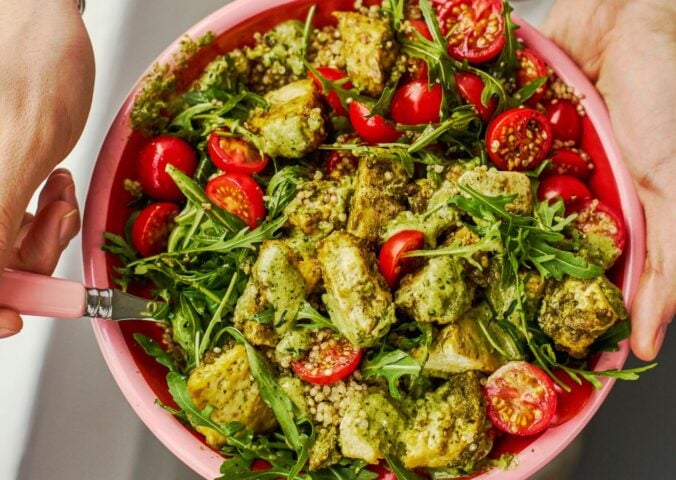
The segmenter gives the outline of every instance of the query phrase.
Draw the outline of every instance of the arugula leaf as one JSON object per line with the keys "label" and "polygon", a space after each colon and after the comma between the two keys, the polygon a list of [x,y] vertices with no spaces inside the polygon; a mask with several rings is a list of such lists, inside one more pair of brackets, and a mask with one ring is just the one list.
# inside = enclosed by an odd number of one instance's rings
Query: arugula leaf
{"label": "arugula leaf", "polygon": [[548,80],[546,76],[535,79],[519,89],[507,100],[507,109],[516,108],[522,105],[536,93]]}
{"label": "arugula leaf", "polygon": [[631,333],[631,323],[626,320],[617,323],[596,340],[590,349],[590,354],[601,352],[614,352],[619,350],[619,343],[629,337]]}
{"label": "arugula leaf", "polygon": [[503,0],[503,15],[505,27],[504,36],[506,40],[502,50],[495,63],[495,67],[492,70],[492,74],[502,78],[507,78],[513,76],[514,72],[519,68],[519,62],[515,51],[523,49],[523,47],[517,38],[515,33],[519,27],[514,22],[511,16],[513,9],[507,0]]}
{"label": "arugula leaf", "polygon": [[398,480],[425,480],[415,473],[405,468],[402,462],[396,457],[388,455],[385,455],[385,459],[388,465],[392,471],[396,476]]}
{"label": "arugula leaf", "polygon": [[160,364],[168,368],[172,372],[179,372],[172,357],[167,352],[163,350],[157,342],[150,338],[140,333],[134,333],[133,337],[138,344],[142,347],[146,354],[152,357]]}
{"label": "arugula leaf", "polygon": [[422,369],[421,364],[407,353],[401,350],[395,350],[387,352],[380,352],[371,359],[367,360],[363,365],[361,371],[365,378],[382,377],[387,380],[390,394],[393,398],[400,399],[401,395],[398,386],[399,379],[403,376],[410,376],[414,379],[418,378]]}
{"label": "arugula leaf", "polygon": [[310,320],[312,323],[300,323],[296,325],[301,328],[316,329],[326,328],[331,330],[340,335],[340,332],[331,319],[322,315],[307,302],[304,302],[298,311],[296,316],[297,320]]}

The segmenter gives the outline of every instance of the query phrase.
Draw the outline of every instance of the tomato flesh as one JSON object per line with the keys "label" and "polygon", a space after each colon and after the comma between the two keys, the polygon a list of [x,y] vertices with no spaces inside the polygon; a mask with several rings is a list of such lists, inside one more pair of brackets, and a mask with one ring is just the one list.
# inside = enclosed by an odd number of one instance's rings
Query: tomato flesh
{"label": "tomato flesh", "polygon": [[254,229],[265,216],[264,195],[262,190],[255,180],[251,176],[244,174],[234,172],[224,174],[214,178],[208,182],[205,191],[208,198],[216,205],[239,217],[246,223],[249,228]]}
{"label": "tomato flesh", "polygon": [[491,98],[487,105],[484,105],[481,98],[485,86],[483,81],[479,76],[469,72],[461,72],[455,76],[456,86],[459,93],[469,104],[473,105],[484,122],[489,122],[495,112],[497,104],[497,98]]}
{"label": "tomato flesh", "polygon": [[518,108],[505,111],[493,120],[489,125],[486,136],[486,143],[488,155],[499,170],[522,171],[537,168],[545,158],[550,150],[552,141],[551,128],[547,119],[538,111],[527,108]]}
{"label": "tomato flesh", "polygon": [[401,133],[397,131],[393,124],[380,115],[374,115],[369,117],[371,110],[369,107],[357,101],[351,101],[349,111],[349,117],[352,125],[359,137],[371,144],[395,142],[400,137]]}
{"label": "tomato flesh", "polygon": [[401,277],[410,260],[403,258],[404,254],[411,251],[420,249],[424,244],[424,233],[414,230],[403,230],[393,235],[385,242],[381,248],[379,256],[379,270],[389,287],[395,289]]}
{"label": "tomato flesh", "polygon": [[550,425],[556,411],[557,397],[553,381],[544,371],[532,364],[520,361],[513,361],[504,365],[488,377],[484,390],[488,416],[497,428],[509,434],[520,436],[534,435],[544,430]]}
{"label": "tomato flesh", "polygon": [[542,180],[538,188],[537,194],[539,201],[552,201],[559,197],[563,200],[564,204],[569,205],[573,202],[583,200],[589,199],[593,196],[587,186],[580,180],[574,176],[566,175],[552,175]]}
{"label": "tomato flesh", "polygon": [[327,339],[321,339],[313,343],[303,359],[292,362],[291,366],[298,377],[307,382],[318,385],[329,385],[341,380],[350,375],[358,366],[362,356],[362,349],[354,346],[346,338],[332,336]]}
{"label": "tomato flesh", "polygon": [[215,131],[210,134],[207,145],[210,158],[216,167],[225,172],[235,172],[249,174],[257,173],[263,170],[268,162],[268,157],[262,154],[254,147],[242,138],[234,137],[224,136],[222,131]]}
{"label": "tomato flesh", "polygon": [[458,60],[467,60],[473,63],[482,63],[493,59],[500,53],[505,43],[504,30],[503,6],[501,0],[450,0],[442,5],[437,14],[442,34],[447,37],[448,51],[451,56]]}
{"label": "tomato flesh", "polygon": [[[328,93],[324,90],[321,82],[314,73],[310,72],[309,76],[315,84],[323,93],[327,102],[333,109],[337,115],[343,116],[347,116],[348,112],[343,105],[338,94],[334,90],[330,90]],[[337,69],[330,67],[318,67],[316,70],[325,78],[334,82],[348,77],[345,73]],[[348,81],[341,85],[345,89],[352,89],[352,84]]]}
{"label": "tomato flesh", "polygon": [[[535,51],[525,47],[523,50],[518,50],[517,55],[519,62],[519,67],[516,72],[516,77],[517,87],[521,88],[540,78],[548,76],[548,70],[546,64]],[[546,90],[546,82],[525,102],[530,105],[534,105],[541,100]]]}
{"label": "tomato flesh", "polygon": [[625,245],[627,233],[625,224],[619,213],[609,206],[597,199],[589,199],[574,203],[570,209],[578,214],[573,224],[579,230],[585,234],[589,232],[608,236],[612,239],[619,250],[623,250]]}
{"label": "tomato flesh", "polygon": [[562,424],[574,417],[582,410],[589,400],[594,389],[591,383],[581,378],[580,384],[573,380],[568,373],[561,369],[555,369],[552,373],[562,382],[567,386],[570,391],[565,391],[562,387],[555,383],[554,385],[557,395],[557,406],[555,415],[551,423],[552,426],[557,426]]}
{"label": "tomato flesh", "polygon": [[571,101],[558,99],[547,105],[545,114],[550,122],[552,129],[552,134],[554,139],[564,142],[578,142],[580,138],[582,127],[581,117],[576,106]]}
{"label": "tomato flesh", "polygon": [[158,202],[150,205],[143,209],[134,221],[131,232],[131,237],[132,243],[141,256],[146,257],[156,255],[163,252],[167,245],[168,238],[174,224],[174,219],[178,214],[180,210],[179,206],[172,202]]}
{"label": "tomato flesh", "polygon": [[593,170],[594,164],[586,153],[581,150],[564,148],[553,151],[550,156],[551,165],[543,171],[543,177],[552,174],[560,174],[571,175],[581,180],[587,180],[590,176]]}
{"label": "tomato flesh", "polygon": [[443,92],[441,87],[438,83],[434,83],[430,88],[426,80],[414,80],[399,88],[394,95],[392,99],[390,113],[392,118],[397,124],[408,125],[416,125],[440,122],[440,110],[443,97]]}
{"label": "tomato flesh", "polygon": [[169,163],[191,178],[197,168],[197,158],[194,150],[186,141],[178,137],[170,135],[161,135],[148,141],[140,151],[137,160],[137,173],[143,192],[153,199],[171,201],[180,201],[185,197],[173,180],[166,172],[166,167]]}

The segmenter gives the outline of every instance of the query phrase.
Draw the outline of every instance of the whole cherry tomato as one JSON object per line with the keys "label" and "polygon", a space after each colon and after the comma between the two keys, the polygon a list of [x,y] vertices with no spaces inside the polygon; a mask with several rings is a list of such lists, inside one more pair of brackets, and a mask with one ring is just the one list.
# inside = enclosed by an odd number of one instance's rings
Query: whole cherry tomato
{"label": "whole cherry tomato", "polygon": [[552,175],[543,179],[540,183],[537,193],[538,198],[541,202],[549,200],[553,200],[558,197],[562,198],[563,202],[567,206],[574,202],[593,198],[589,189],[582,181],[575,177],[570,175]]}
{"label": "whole cherry tomato", "polygon": [[499,429],[512,435],[523,436],[531,435],[541,432],[550,425],[556,411],[557,403],[557,397],[553,381],[544,371],[532,364],[521,361],[511,361],[492,373],[488,378],[484,389],[487,413],[493,424]]}
{"label": "whole cherry tomato", "polygon": [[[323,92],[326,99],[329,104],[338,115],[347,117],[348,113],[343,105],[338,94],[334,90],[330,90],[328,93],[323,89],[323,85],[314,73],[310,72],[309,76],[317,86]],[[347,77],[345,73],[337,69],[330,67],[318,67],[316,70],[324,77],[329,80],[334,81],[341,80]],[[341,85],[345,89],[352,89],[352,84],[348,81]]]}
{"label": "whole cherry tomato", "polygon": [[257,173],[264,169],[268,162],[268,157],[261,154],[258,150],[245,140],[241,138],[220,135],[218,131],[214,131],[209,136],[207,145],[210,158],[216,167],[225,172],[235,172],[249,174]]}
{"label": "whole cherry tomato", "polygon": [[545,114],[550,122],[552,129],[553,139],[566,142],[571,141],[576,143],[579,141],[582,129],[582,122],[576,106],[572,102],[568,100],[557,99],[547,105]]}
{"label": "whole cherry tomato", "polygon": [[557,406],[555,415],[551,423],[551,426],[561,425],[569,420],[579,413],[587,403],[594,389],[591,383],[581,378],[581,383],[578,383],[571,378],[569,374],[562,369],[555,369],[551,372],[568,387],[569,391],[566,391],[556,383],[554,385],[557,395]]}
{"label": "whole cherry tomato", "polygon": [[193,176],[197,166],[197,158],[194,150],[186,141],[178,137],[170,135],[161,135],[150,140],[145,144],[139,153],[137,161],[137,175],[144,193],[155,199],[160,200],[179,201],[185,197],[173,180],[165,171],[167,164],[171,164],[188,176]]}
{"label": "whole cherry tomato", "polygon": [[400,137],[401,133],[397,130],[393,124],[380,115],[369,116],[372,110],[367,106],[355,100],[350,103],[349,116],[352,125],[357,134],[365,141],[370,144],[395,142]]}
{"label": "whole cherry tomato", "polygon": [[597,199],[588,199],[572,204],[570,210],[579,214],[572,224],[584,234],[591,232],[611,237],[619,251],[624,249],[627,234],[625,224],[623,218],[614,209]]}
{"label": "whole cherry tomato", "polygon": [[414,80],[399,88],[393,96],[390,109],[390,113],[393,119],[397,124],[406,125],[416,125],[440,122],[440,112],[443,96],[443,92],[441,87],[438,83],[434,83],[430,89],[427,80]]}
{"label": "whole cherry tomato", "polygon": [[167,241],[174,224],[174,219],[178,214],[180,210],[179,206],[172,202],[158,202],[150,205],[143,209],[134,221],[131,232],[131,242],[142,257],[149,257],[163,252],[167,245]]}
{"label": "whole cherry tomato", "polygon": [[209,181],[206,187],[205,192],[207,196],[214,204],[239,217],[245,222],[250,229],[254,229],[265,216],[264,195],[262,190],[255,180],[251,176],[244,174],[232,172],[221,175],[214,178]]}
{"label": "whole cherry tomato", "polygon": [[461,72],[455,76],[456,86],[459,93],[469,104],[473,105],[484,122],[489,122],[495,112],[497,104],[497,99],[493,97],[489,100],[488,104],[484,105],[481,99],[483,90],[485,86],[483,81],[479,76],[469,72]]}
{"label": "whole cherry tomato", "polygon": [[504,28],[503,5],[500,0],[449,0],[440,7],[437,14],[442,34],[447,37],[448,51],[451,56],[458,60],[467,60],[472,63],[481,63],[489,61],[499,55],[505,43]]}
{"label": "whole cherry tomato", "polygon": [[493,120],[489,125],[486,136],[486,145],[489,157],[499,170],[506,170],[521,171],[534,169],[540,165],[550,150],[552,141],[551,128],[545,116],[535,110],[526,108],[517,108],[505,111]]}
{"label": "whole cherry tomato", "polygon": [[553,174],[560,174],[571,175],[581,180],[587,180],[590,176],[593,169],[593,163],[586,153],[576,149],[561,148],[554,151],[550,154],[550,159],[551,163],[543,172],[543,177]]}
{"label": "whole cherry tomato", "polygon": [[[541,77],[546,77],[548,73],[547,65],[545,63],[536,52],[528,48],[522,50],[518,50],[517,55],[519,62],[519,67],[516,73],[517,88],[521,88]],[[530,105],[535,105],[544,95],[546,88],[546,82],[525,102]]]}
{"label": "whole cherry tomato", "polygon": [[307,382],[317,385],[327,385],[332,384],[349,376],[358,366],[362,356],[362,349],[356,347],[343,337],[333,336],[326,340],[318,341],[312,344],[305,356],[301,359],[291,363],[291,367],[298,377]]}
{"label": "whole cherry tomato", "polygon": [[411,260],[403,258],[404,254],[411,251],[420,249],[424,244],[424,233],[414,230],[403,230],[391,236],[382,246],[379,255],[379,270],[390,288],[396,288],[407,262]]}

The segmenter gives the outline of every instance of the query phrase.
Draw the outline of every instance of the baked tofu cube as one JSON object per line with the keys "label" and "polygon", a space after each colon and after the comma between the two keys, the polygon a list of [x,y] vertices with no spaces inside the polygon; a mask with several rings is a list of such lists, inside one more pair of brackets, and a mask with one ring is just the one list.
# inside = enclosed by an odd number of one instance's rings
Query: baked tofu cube
{"label": "baked tofu cube", "polygon": [[394,38],[390,17],[380,18],[374,18],[355,12],[337,12],[333,14],[338,18],[338,28],[342,41],[342,55],[345,59],[348,76],[356,88],[374,97],[379,97],[385,86],[389,71],[396,61],[398,54],[398,45]]}
{"label": "baked tofu cube", "polygon": [[432,257],[427,264],[415,273],[404,277],[395,295],[395,305],[418,322],[446,324],[457,321],[466,312],[471,308],[474,295],[475,287],[464,279],[465,268],[461,259],[451,256]]}
{"label": "baked tofu cube", "polygon": [[453,376],[435,391],[426,395],[408,407],[414,417],[399,437],[405,448],[405,452],[402,458],[404,465],[409,469],[426,467],[431,468],[462,466],[485,457],[492,447],[492,441],[488,434],[488,423],[486,419],[481,385],[478,376],[474,371]]}
{"label": "baked tofu cube", "polygon": [[395,450],[397,441],[397,433],[403,429],[405,420],[402,414],[387,395],[377,390],[356,398],[351,401],[342,418],[339,427],[339,442],[343,456],[349,458],[360,459],[370,464],[375,464],[386,455],[390,454]]}
{"label": "baked tofu cube", "polygon": [[486,170],[483,166],[470,171],[463,173],[458,180],[459,184],[470,187],[487,196],[501,196],[516,195],[514,200],[506,205],[506,210],[511,213],[522,215],[530,215],[533,210],[533,199],[530,180],[525,174],[518,172],[504,171],[500,171],[493,169]]}
{"label": "baked tofu cube", "polygon": [[[298,255],[289,245],[288,241],[282,240],[268,240],[261,245],[257,259],[252,269],[251,276],[243,294],[237,302],[234,313],[234,324],[240,328],[244,325],[249,325],[249,332],[260,333],[261,329],[269,333],[269,325],[250,325],[252,316],[263,311],[269,306],[274,307],[274,319],[272,325],[276,333],[283,333],[290,328],[295,320],[298,310],[305,299],[307,284],[304,277],[294,263]],[[269,345],[267,340],[264,344],[255,338],[249,340],[256,345]]]}
{"label": "baked tofu cube", "polygon": [[547,285],[538,320],[543,332],[551,337],[558,348],[577,358],[584,358],[594,341],[620,320],[626,320],[628,316],[620,290],[603,275],[593,279],[584,280],[568,277],[561,282],[552,281]]}
{"label": "baked tofu cube", "polygon": [[340,332],[353,344],[360,347],[371,347],[387,333],[391,325],[396,321],[395,310],[391,294],[382,277],[377,270],[375,256],[367,250],[360,239],[346,232],[340,231],[331,234],[321,242],[318,248],[318,255],[324,281],[326,292],[322,297],[331,319]]}
{"label": "baked tofu cube", "polygon": [[498,369],[505,361],[501,356],[491,345],[479,326],[480,319],[487,325],[491,320],[491,312],[486,303],[472,309],[465,314],[455,323],[444,327],[436,337],[430,348],[428,357],[424,367],[424,372],[429,375],[445,377],[451,374],[474,370],[490,373]]}
{"label": "baked tofu cube", "polygon": [[[276,426],[277,422],[273,412],[266,404],[261,396],[257,385],[250,372],[246,350],[243,345],[236,345],[220,354],[212,363],[204,363],[192,371],[187,382],[187,387],[190,398],[199,409],[203,409],[208,406],[214,407],[210,419],[221,424],[232,422],[239,422],[256,432],[264,432]],[[219,433],[209,427],[195,426],[196,430],[205,435],[207,444],[212,447],[218,449],[226,443],[226,439]]]}
{"label": "baked tofu cube", "polygon": [[247,123],[247,127],[262,138],[264,152],[273,157],[300,158],[316,150],[327,136],[321,93],[310,79],[296,81],[272,91],[265,95],[268,105],[268,110],[257,109]]}
{"label": "baked tofu cube", "polygon": [[347,229],[352,234],[369,241],[376,242],[389,221],[393,219],[405,209],[405,185],[408,179],[407,175],[400,162],[390,159],[382,158],[360,157],[356,178],[354,194],[351,201]]}
{"label": "baked tofu cube", "polygon": [[341,182],[329,180],[314,180],[306,182],[299,186],[296,195],[283,211],[288,217],[288,225],[292,228],[292,235],[308,236],[318,238],[322,238],[335,230],[343,230],[347,221],[347,208],[352,190],[351,182],[347,179]]}

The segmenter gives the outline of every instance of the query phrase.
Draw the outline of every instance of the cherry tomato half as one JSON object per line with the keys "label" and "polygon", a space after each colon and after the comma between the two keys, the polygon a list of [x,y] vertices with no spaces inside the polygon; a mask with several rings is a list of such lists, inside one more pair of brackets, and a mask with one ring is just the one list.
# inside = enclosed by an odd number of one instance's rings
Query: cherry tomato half
{"label": "cherry tomato half", "polygon": [[486,145],[489,156],[498,169],[521,171],[534,169],[540,165],[550,150],[552,141],[551,128],[547,119],[542,114],[535,110],[526,108],[518,108],[505,111],[493,120],[489,125],[486,136]]}
{"label": "cherry tomato half", "polygon": [[550,159],[551,163],[543,172],[543,177],[553,174],[560,174],[571,175],[581,180],[587,180],[590,176],[593,169],[593,163],[587,154],[580,150],[574,149],[562,148],[554,151],[550,154]]}
{"label": "cherry tomato half", "polygon": [[152,256],[163,252],[167,245],[167,241],[174,224],[174,219],[178,214],[180,210],[179,206],[172,202],[158,202],[150,205],[143,209],[137,217],[132,225],[131,236],[132,243],[141,256],[146,257]]}
{"label": "cherry tomato half", "polygon": [[504,30],[503,5],[500,0],[450,0],[440,7],[437,14],[442,34],[448,38],[448,53],[457,60],[467,60],[472,63],[481,63],[491,60],[499,55],[505,43]]}
{"label": "cherry tomato half", "polygon": [[328,339],[313,343],[303,359],[292,362],[291,366],[298,377],[307,382],[318,385],[329,385],[345,378],[351,374],[358,366],[362,356],[362,349],[354,346],[345,338],[332,336]]}
{"label": "cherry tomato half", "polygon": [[424,245],[424,233],[414,230],[403,230],[393,235],[382,245],[379,256],[379,270],[390,288],[395,289],[406,265],[410,260],[402,258],[405,253],[419,249]]}
{"label": "cherry tomato half", "polygon": [[542,180],[538,188],[537,194],[539,201],[553,200],[558,197],[562,198],[565,205],[567,206],[574,202],[592,198],[591,190],[580,180],[574,176],[566,175],[551,175]]}
{"label": "cherry tomato half", "polygon": [[249,174],[257,173],[264,169],[268,162],[268,157],[263,155],[254,147],[245,140],[241,138],[224,136],[215,131],[210,134],[207,145],[210,158],[216,167],[225,172],[235,172]]}
{"label": "cherry tomato half", "polygon": [[[517,87],[521,88],[542,77],[546,77],[548,73],[547,65],[545,63],[536,52],[528,48],[525,48],[516,52],[519,63],[519,67],[516,72],[516,77]],[[525,102],[530,105],[535,105],[544,95],[546,88],[546,83],[541,87]]]}
{"label": "cherry tomato half", "polygon": [[349,111],[349,117],[352,125],[357,134],[365,141],[370,144],[395,142],[400,137],[401,133],[397,130],[393,124],[380,115],[374,115],[369,117],[371,111],[369,107],[357,101],[351,101]]}
{"label": "cherry tomato half", "polygon": [[244,174],[233,172],[221,175],[214,178],[209,181],[206,187],[205,192],[208,198],[216,205],[239,217],[246,223],[249,228],[254,229],[265,215],[265,209],[262,190],[255,180],[251,176]]}
{"label": "cherry tomato half", "polygon": [[440,122],[440,110],[443,96],[443,92],[441,87],[438,83],[434,83],[430,89],[427,80],[414,80],[399,88],[395,93],[392,99],[390,110],[391,117],[397,124],[408,125],[416,125]]}
{"label": "cherry tomato half", "polygon": [[532,364],[520,361],[512,361],[502,366],[488,377],[484,390],[488,416],[497,428],[512,435],[523,436],[531,435],[541,432],[550,425],[556,411],[557,397],[553,381],[544,371]]}
{"label": "cherry tomato half", "polygon": [[612,239],[618,249],[623,250],[625,245],[626,237],[627,233],[625,223],[619,213],[609,206],[597,199],[589,200],[578,201],[571,206],[571,210],[579,214],[572,224],[580,231],[585,234],[589,232],[605,235]]}
{"label": "cherry tomato half", "polygon": [[578,414],[584,407],[587,403],[594,389],[591,383],[581,378],[582,383],[580,384],[573,380],[568,373],[561,369],[555,369],[551,372],[571,390],[567,392],[556,383],[554,385],[557,395],[557,406],[555,415],[550,426],[555,426],[563,424]]}
{"label": "cherry tomato half", "polygon": [[582,129],[582,123],[581,118],[576,106],[572,102],[568,100],[557,99],[547,105],[545,114],[550,122],[552,129],[552,134],[554,139],[566,142],[571,141],[576,143],[579,141]]}
{"label": "cherry tomato half", "polygon": [[197,166],[197,158],[194,150],[188,143],[179,137],[168,135],[162,135],[152,139],[145,144],[139,153],[137,161],[137,175],[144,193],[153,198],[159,200],[179,201],[185,197],[173,180],[165,171],[167,164],[172,165],[190,177],[194,174]]}
{"label": "cherry tomato half", "polygon": [[473,105],[484,122],[489,122],[495,111],[498,102],[496,98],[491,98],[487,105],[483,105],[481,98],[485,86],[483,81],[479,76],[469,72],[461,72],[455,76],[456,86],[459,93],[469,104]]}
{"label": "cherry tomato half", "polygon": [[[323,89],[323,85],[314,73],[310,72],[309,76],[315,84],[324,94],[326,100],[336,113],[341,116],[347,116],[348,112],[343,105],[338,95],[334,90],[330,90],[327,94]],[[330,67],[318,67],[316,70],[324,77],[329,80],[334,81],[341,80],[347,77],[345,73],[337,69]],[[352,89],[352,84],[348,81],[341,85],[346,89]]]}

